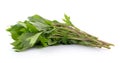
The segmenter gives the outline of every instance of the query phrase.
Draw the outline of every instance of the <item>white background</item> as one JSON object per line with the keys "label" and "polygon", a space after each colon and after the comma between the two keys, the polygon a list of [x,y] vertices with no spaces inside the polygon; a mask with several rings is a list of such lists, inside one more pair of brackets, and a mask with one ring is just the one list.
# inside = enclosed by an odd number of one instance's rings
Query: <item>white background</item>
{"label": "white background", "polygon": [[[120,63],[120,19],[120,0],[0,0],[0,63]],[[6,32],[6,28],[10,27],[9,26],[14,24],[18,22],[19,21],[26,20],[28,16],[33,16],[31,15],[37,14],[49,19],[53,20],[54,19],[61,21],[59,22],[63,21],[61,20],[65,12],[67,14],[70,16],[73,23],[75,25],[82,30],[83,30],[89,33],[98,37],[99,37],[99,39],[115,44],[115,47],[113,47],[109,50],[107,49],[91,48],[82,46],[72,45],[67,45],[63,46],[63,45],[60,46],[48,47],[40,49],[38,49],[34,48],[23,52],[14,52],[10,43],[14,41],[10,38],[10,33]]]}

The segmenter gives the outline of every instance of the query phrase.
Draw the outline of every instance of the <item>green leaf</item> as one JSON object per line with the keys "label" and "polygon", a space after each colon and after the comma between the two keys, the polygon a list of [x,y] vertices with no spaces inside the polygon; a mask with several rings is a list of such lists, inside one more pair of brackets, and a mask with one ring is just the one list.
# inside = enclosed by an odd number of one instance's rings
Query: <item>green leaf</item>
{"label": "green leaf", "polygon": [[40,34],[39,39],[41,43],[44,47],[48,46],[47,43],[48,39],[41,35]]}
{"label": "green leaf", "polygon": [[18,21],[20,22],[17,23],[25,28],[27,28],[26,24],[25,23],[25,22]]}
{"label": "green leaf", "polygon": [[38,15],[35,15],[27,18],[32,22],[39,22],[45,24],[45,20],[47,20],[42,17]]}
{"label": "green leaf", "polygon": [[30,22],[26,21],[25,22],[25,23],[27,27],[27,29],[31,32],[38,32],[38,31],[35,26],[33,26]]}
{"label": "green leaf", "polygon": [[33,24],[34,26],[38,31],[42,31],[46,29],[45,28],[49,27],[49,26],[40,22],[31,22],[32,26]]}
{"label": "green leaf", "polygon": [[18,38],[14,43],[13,41],[12,45],[14,45],[14,49],[16,49],[16,51],[21,51],[31,48],[30,40],[32,39],[30,39],[33,35],[34,37],[34,33],[28,33],[30,32],[26,33],[24,33],[20,36]]}
{"label": "green leaf", "polygon": [[64,15],[64,19],[63,20],[66,24],[70,26],[75,26],[71,23],[70,18],[70,17],[65,14]]}
{"label": "green leaf", "polygon": [[34,46],[34,45],[37,41],[40,35],[41,35],[41,31],[40,33],[36,33],[34,36],[30,37],[30,43],[31,47]]}
{"label": "green leaf", "polygon": [[10,32],[13,39],[15,40],[23,33],[21,32],[25,32],[25,30],[23,31],[21,31],[24,27],[18,24],[14,25],[7,29],[7,31],[9,31]]}

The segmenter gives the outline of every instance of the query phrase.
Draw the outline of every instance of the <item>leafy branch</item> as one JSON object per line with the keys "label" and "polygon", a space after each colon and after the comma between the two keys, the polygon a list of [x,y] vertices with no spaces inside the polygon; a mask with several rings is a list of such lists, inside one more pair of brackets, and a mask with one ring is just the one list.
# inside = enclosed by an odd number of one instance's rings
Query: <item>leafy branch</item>
{"label": "leafy branch", "polygon": [[61,23],[56,20],[49,20],[42,17],[38,15],[35,15],[27,18],[29,19],[23,22],[21,22],[21,21],[14,25],[13,25],[9,28],[6,30],[9,31],[11,34],[12,39],[13,37],[14,42],[12,44],[14,47],[15,51],[23,51],[33,47],[44,47],[57,45],[64,44],[62,45],[71,44],[75,44],[82,45],[86,46],[95,47],[101,48],[102,47],[110,49],[111,48],[109,47],[114,45],[100,40],[96,37],[89,34],[79,29],[72,24],[70,20],[70,17],[65,14],[64,17],[63,21],[66,23]]}

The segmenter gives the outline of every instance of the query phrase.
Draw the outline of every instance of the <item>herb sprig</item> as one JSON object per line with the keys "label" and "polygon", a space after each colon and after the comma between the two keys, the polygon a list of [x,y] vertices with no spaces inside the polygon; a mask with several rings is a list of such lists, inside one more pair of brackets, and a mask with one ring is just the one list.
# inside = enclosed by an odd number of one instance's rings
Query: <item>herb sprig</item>
{"label": "herb sprig", "polygon": [[17,24],[13,25],[9,28],[6,30],[10,32],[12,37],[14,41],[12,44],[14,47],[15,51],[23,51],[33,47],[44,47],[57,45],[64,44],[62,45],[73,44],[83,45],[85,46],[96,47],[100,48],[102,47],[110,49],[111,48],[109,47],[114,45],[100,40],[96,37],[89,34],[79,29],[72,24],[70,20],[70,17],[65,14],[63,19],[64,23],[60,23],[59,21],[55,20],[49,20],[42,17],[38,15],[35,15],[27,18],[29,19],[24,21],[25,22],[19,21]]}

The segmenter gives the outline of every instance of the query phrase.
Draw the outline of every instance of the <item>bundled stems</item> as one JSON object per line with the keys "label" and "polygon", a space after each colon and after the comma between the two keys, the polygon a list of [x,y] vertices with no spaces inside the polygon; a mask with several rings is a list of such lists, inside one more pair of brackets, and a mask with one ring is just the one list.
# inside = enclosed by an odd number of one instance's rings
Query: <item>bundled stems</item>
{"label": "bundled stems", "polygon": [[64,45],[71,44],[75,44],[87,46],[94,47],[102,48],[103,47],[109,49],[111,48],[109,47],[114,45],[100,40],[96,37],[89,34],[79,29],[72,24],[70,20],[70,17],[66,15],[64,15],[64,20],[63,18],[64,23],[61,23],[56,20],[52,21],[44,18],[38,15],[35,15],[30,17],[29,16],[28,20],[26,20],[22,22],[21,21],[14,25],[13,25],[9,28],[6,30],[10,32],[12,37],[14,41],[12,44],[14,47],[12,47],[16,50],[14,51],[21,51],[26,50],[33,47],[44,47],[58,45],[62,44]]}

